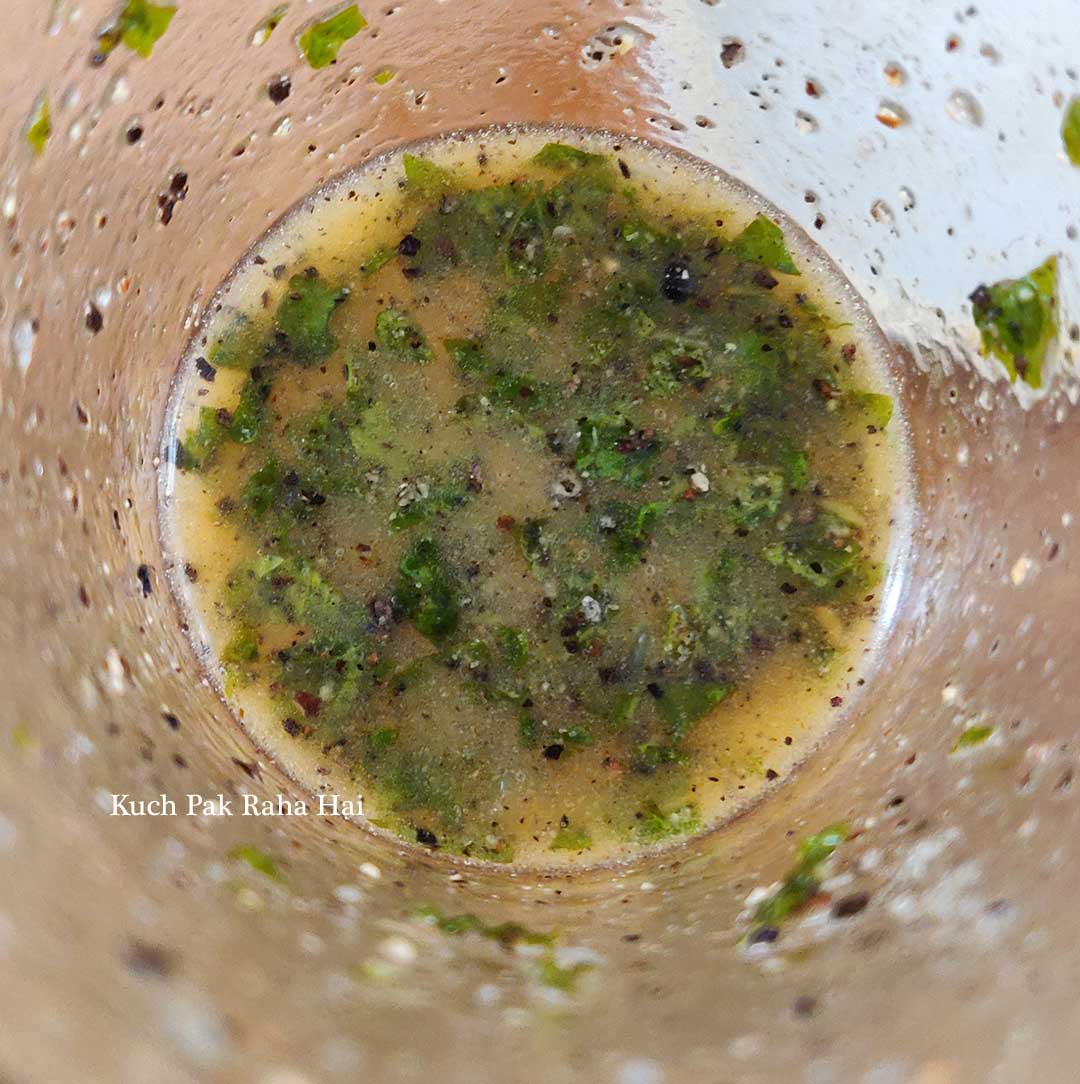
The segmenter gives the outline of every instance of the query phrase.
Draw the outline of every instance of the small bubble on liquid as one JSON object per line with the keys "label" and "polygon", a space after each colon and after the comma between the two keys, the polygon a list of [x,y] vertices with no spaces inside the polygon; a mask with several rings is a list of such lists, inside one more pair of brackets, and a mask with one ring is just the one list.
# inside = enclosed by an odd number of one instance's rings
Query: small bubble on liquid
{"label": "small bubble on liquid", "polygon": [[899,189],[900,207],[905,211],[911,210],[915,205],[915,197],[911,190],[905,186]]}
{"label": "small bubble on liquid", "polygon": [[955,121],[977,127],[981,126],[983,121],[982,109],[978,101],[968,91],[956,90],[950,94],[946,101],[946,111],[949,117]]}

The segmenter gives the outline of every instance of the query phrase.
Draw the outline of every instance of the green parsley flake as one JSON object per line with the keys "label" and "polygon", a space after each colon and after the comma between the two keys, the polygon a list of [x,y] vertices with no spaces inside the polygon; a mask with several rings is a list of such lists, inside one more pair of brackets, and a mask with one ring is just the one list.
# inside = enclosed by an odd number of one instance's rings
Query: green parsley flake
{"label": "green parsley flake", "polygon": [[819,868],[850,835],[849,828],[844,824],[835,824],[819,833],[806,837],[799,845],[797,863],[785,878],[779,889],[761,903],[755,913],[754,924],[757,929],[778,927],[789,915],[803,907],[820,889]]}
{"label": "green parsley flake", "polygon": [[1057,257],[1052,256],[1036,269],[1017,279],[1005,279],[991,285],[981,285],[970,295],[975,323],[981,334],[983,353],[993,355],[1003,363],[1012,382],[1018,377],[1033,388],[1041,387],[1043,370],[1050,346],[1057,333],[1056,306],[1057,274]]}
{"label": "green parsley flake", "polygon": [[1066,108],[1061,129],[1061,135],[1066,152],[1071,163],[1076,166],[1080,166],[1080,97],[1076,97],[1071,100]]}
{"label": "green parsley flake", "polygon": [[283,878],[274,859],[268,854],[253,844],[243,844],[232,849],[229,853],[228,857],[233,860],[243,862],[252,869],[272,880],[282,882]]}
{"label": "green parsley flake", "polygon": [[252,44],[260,46],[266,43],[283,20],[288,10],[288,4],[281,4],[273,9],[257,26],[252,39]]}
{"label": "green parsley flake", "polygon": [[763,215],[758,215],[733,242],[736,253],[742,258],[785,273],[797,275],[799,272],[787,248],[783,232],[777,224]]}
{"label": "green parsley flake", "polygon": [[46,143],[52,132],[51,118],[47,95],[42,94],[39,98],[30,117],[26,132],[26,138],[35,154],[40,155],[44,153]]}
{"label": "green parsley flake", "polygon": [[99,34],[94,59],[100,64],[120,43],[143,58],[149,58],[155,44],[167,30],[177,10],[175,6],[154,4],[148,0],[128,0],[127,4],[111,23]]}
{"label": "green parsley flake", "polygon": [[981,745],[989,739],[993,733],[993,726],[979,725],[966,728],[956,739],[950,752],[955,753]]}
{"label": "green parsley flake", "polygon": [[299,36],[299,46],[311,67],[317,69],[325,67],[334,62],[342,45],[354,36],[368,24],[355,3],[326,19],[312,24]]}

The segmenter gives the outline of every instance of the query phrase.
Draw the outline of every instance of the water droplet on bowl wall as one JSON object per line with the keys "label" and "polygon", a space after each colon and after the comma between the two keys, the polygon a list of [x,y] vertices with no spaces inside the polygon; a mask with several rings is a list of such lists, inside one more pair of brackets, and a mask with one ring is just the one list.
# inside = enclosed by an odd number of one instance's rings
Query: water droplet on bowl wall
{"label": "water droplet on bowl wall", "polygon": [[11,336],[12,351],[15,362],[20,371],[26,372],[29,368],[33,361],[33,356],[38,327],[37,321],[28,315],[21,315],[15,319],[12,327]]}
{"label": "water droplet on bowl wall", "polygon": [[884,69],[884,78],[889,85],[895,87],[901,87],[907,80],[907,74],[901,65],[896,62],[888,62]]}
{"label": "water droplet on bowl wall", "polygon": [[815,133],[819,127],[817,120],[811,115],[801,110],[796,112],[796,130],[803,135]]}
{"label": "water droplet on bowl wall", "polygon": [[892,101],[882,100],[879,104],[877,112],[875,116],[879,123],[890,129],[896,129],[910,124],[910,117],[906,109],[898,103]]}
{"label": "water droplet on bowl wall", "polygon": [[981,106],[975,97],[966,91],[958,90],[951,93],[946,101],[946,111],[950,118],[959,123],[964,123],[976,127],[982,126],[983,115]]}
{"label": "water droplet on bowl wall", "polygon": [[879,199],[874,201],[871,207],[871,215],[875,221],[882,223],[890,223],[894,221],[894,215],[890,207],[884,200]]}

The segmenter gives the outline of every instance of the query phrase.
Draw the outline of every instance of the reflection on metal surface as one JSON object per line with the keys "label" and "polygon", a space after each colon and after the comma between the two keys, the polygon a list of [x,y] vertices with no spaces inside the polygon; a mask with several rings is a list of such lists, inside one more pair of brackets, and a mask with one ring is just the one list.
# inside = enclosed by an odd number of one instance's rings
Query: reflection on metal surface
{"label": "reflection on metal surface", "polygon": [[[250,37],[273,3],[182,4],[148,60],[119,48],[97,69],[87,63],[95,29],[116,11],[110,0],[13,0],[5,8],[8,48],[0,73],[0,571],[0,653],[6,681],[0,705],[0,953],[4,968],[0,1064],[15,1080],[458,1080],[746,1081],[1067,1082],[1076,1074],[1074,856],[1080,825],[1072,728],[1080,676],[1069,660],[1077,629],[1074,327],[1078,310],[1076,172],[1061,148],[1061,109],[1076,90],[1075,15],[1066,0],[1042,0],[1019,20],[1009,5],[756,4],[559,2],[549,5],[406,3],[364,9],[370,25],[342,46],[337,63],[315,72],[300,58],[294,37],[320,6],[296,4],[257,49]],[[789,213],[841,267],[895,343],[918,504],[906,583],[896,584],[888,660],[847,736],[761,810],[668,860],[575,879],[502,878],[399,855],[340,821],[106,817],[106,795],[289,793],[289,787],[228,722],[200,674],[161,578],[153,472],[169,375],[210,290],[279,213],[326,179],[399,142],[461,127],[513,121],[573,122],[656,138],[716,163]],[[967,296],[976,285],[1022,274],[1058,252],[1062,333],[1044,401],[980,357]],[[740,952],[747,894],[785,876],[796,837],[843,820],[858,834],[838,849],[822,891],[834,901],[867,891],[870,902],[846,918],[820,900],[758,957]],[[414,916],[419,906],[561,936],[548,967],[539,946],[435,929]],[[622,23],[635,27],[635,46],[590,69],[583,46]],[[41,92],[49,92],[52,134],[35,157],[23,126]],[[944,105],[958,87],[978,100],[983,124],[956,123]],[[874,120],[882,98],[902,105],[911,122],[893,130]],[[247,845],[271,857],[281,881],[231,856]],[[993,740],[950,756],[959,735],[993,725]],[[289,100],[272,102],[267,81],[287,72]],[[818,125],[800,136],[799,110]]]}

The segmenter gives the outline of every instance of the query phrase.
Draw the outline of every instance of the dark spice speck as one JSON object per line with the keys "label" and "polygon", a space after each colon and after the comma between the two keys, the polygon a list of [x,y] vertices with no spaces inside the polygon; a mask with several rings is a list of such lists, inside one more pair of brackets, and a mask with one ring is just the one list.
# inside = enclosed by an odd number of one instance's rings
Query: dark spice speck
{"label": "dark spice speck", "polygon": [[397,252],[401,255],[407,257],[412,257],[419,253],[421,246],[420,240],[412,234],[406,234],[400,241],[397,247]]}
{"label": "dark spice speck", "polygon": [[840,919],[852,917],[865,909],[869,902],[870,897],[868,892],[858,892],[845,896],[837,901],[832,908],[832,916]]}
{"label": "dark spice speck", "polygon": [[680,260],[675,260],[668,264],[663,273],[661,285],[661,292],[666,299],[678,304],[686,302],[694,293],[696,286],[688,264]]}
{"label": "dark spice speck", "polygon": [[282,75],[270,80],[267,89],[268,96],[274,104],[279,104],[287,99],[291,92],[291,81],[287,75]]}

